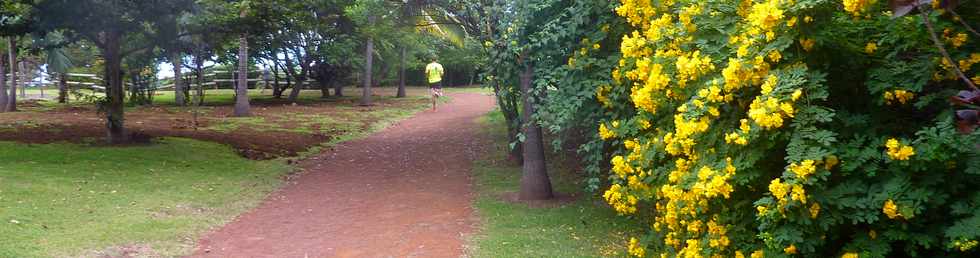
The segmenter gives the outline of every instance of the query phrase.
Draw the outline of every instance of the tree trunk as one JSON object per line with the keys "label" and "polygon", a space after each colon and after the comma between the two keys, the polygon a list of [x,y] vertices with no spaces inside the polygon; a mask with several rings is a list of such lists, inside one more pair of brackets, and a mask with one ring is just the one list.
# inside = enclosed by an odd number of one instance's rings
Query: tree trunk
{"label": "tree trunk", "polygon": [[405,83],[406,77],[405,69],[406,59],[406,47],[402,46],[400,54],[399,76],[399,84],[397,93],[396,97],[401,98],[406,97],[406,87]]}
{"label": "tree trunk", "polygon": [[[366,44],[365,57],[364,76],[362,92],[362,97],[360,105],[364,106],[368,106],[372,105],[371,93],[373,60],[374,44],[373,39],[369,37]],[[373,21],[373,16],[371,20]]]}
{"label": "tree trunk", "polygon": [[196,81],[198,86],[195,95],[197,100],[194,104],[195,106],[199,106],[203,105],[204,97],[204,78],[203,59],[199,52],[195,57],[195,69]]}
{"label": "tree trunk", "polygon": [[171,61],[173,65],[174,75],[174,81],[175,103],[178,106],[186,106],[186,98],[183,84],[182,69],[182,55],[178,53],[179,54],[175,54],[171,57]]}
{"label": "tree trunk", "polygon": [[288,98],[289,101],[294,103],[297,101],[301,91],[305,86],[306,81],[305,78],[297,78],[297,82],[295,86],[290,93],[289,97]]}
{"label": "tree trunk", "polygon": [[17,111],[17,85],[18,81],[17,70],[17,48],[16,41],[14,37],[8,37],[8,55],[9,59],[8,62],[10,66],[10,72],[11,76],[10,81],[11,82],[9,92],[7,104],[5,108],[6,112],[13,112]]}
{"label": "tree trunk", "polygon": [[0,57],[0,112],[5,112],[9,98],[7,90],[6,65],[4,58]]}
{"label": "tree trunk", "polygon": [[110,144],[118,144],[127,142],[128,138],[124,129],[124,91],[121,70],[121,63],[120,40],[121,36],[119,31],[108,31],[104,33],[105,48],[101,50],[105,61],[105,76],[107,84],[107,96],[108,100],[106,110],[107,118],[106,120],[108,132],[107,136]]}
{"label": "tree trunk", "polygon": [[519,196],[521,200],[544,200],[553,198],[552,188],[548,174],[545,161],[543,140],[541,127],[531,119],[535,111],[536,105],[530,90],[532,82],[533,72],[533,67],[528,65],[520,77],[520,85],[523,98],[524,114],[524,132],[525,136],[524,147],[524,158],[523,171]]}
{"label": "tree trunk", "polygon": [[64,104],[68,104],[69,100],[69,91],[67,83],[67,74],[65,73],[57,73],[58,77],[58,86],[59,84],[58,102]]}
{"label": "tree trunk", "polygon": [[321,90],[321,98],[330,98],[330,88],[329,81],[332,79],[328,77],[329,72],[326,70],[329,68],[324,68],[324,65],[322,63],[317,65],[315,70],[319,73],[317,77],[317,81]]}
{"label": "tree trunk", "polygon": [[28,74],[28,71],[26,62],[22,61],[19,63],[19,67],[18,70],[20,74],[20,81],[22,85],[19,88],[19,93],[21,98],[23,99],[27,99],[26,89],[28,85],[27,85],[30,79],[31,79]]}
{"label": "tree trunk", "polygon": [[338,79],[335,79],[333,83],[334,89],[334,96],[338,97],[342,97],[344,96],[343,91],[344,82],[340,81],[339,77]]}
{"label": "tree trunk", "polygon": [[[236,101],[234,109],[234,116],[241,117],[250,116],[250,106],[248,92],[248,48],[247,35],[243,33],[240,35],[239,44],[240,42],[239,53],[238,81],[236,89]],[[240,14],[240,17],[245,17],[245,10],[244,8]]]}
{"label": "tree trunk", "polygon": [[273,92],[273,97],[276,98],[280,98],[281,96],[279,83],[280,85],[279,74],[279,65],[277,61],[273,61],[272,70],[273,68],[273,80],[274,80],[272,88]]}
{"label": "tree trunk", "polygon": [[[374,49],[374,44],[373,37],[369,36],[366,41],[365,54],[364,78],[363,82],[362,95],[360,105],[365,106],[371,106],[373,101],[371,96],[372,92],[371,88],[372,82],[373,55]],[[373,15],[369,15],[368,20],[369,26],[374,24],[376,19]]]}

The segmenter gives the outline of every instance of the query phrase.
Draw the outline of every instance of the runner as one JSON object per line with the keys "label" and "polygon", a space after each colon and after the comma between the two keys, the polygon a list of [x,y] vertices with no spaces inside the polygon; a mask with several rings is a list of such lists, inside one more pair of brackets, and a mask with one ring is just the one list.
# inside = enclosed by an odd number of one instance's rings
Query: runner
{"label": "runner", "polygon": [[433,107],[432,110],[436,110],[436,103],[439,97],[443,96],[442,85],[442,77],[444,74],[444,69],[442,65],[437,62],[437,57],[433,56],[431,59],[431,63],[427,64],[425,72],[430,87],[430,91],[432,95],[432,103]]}

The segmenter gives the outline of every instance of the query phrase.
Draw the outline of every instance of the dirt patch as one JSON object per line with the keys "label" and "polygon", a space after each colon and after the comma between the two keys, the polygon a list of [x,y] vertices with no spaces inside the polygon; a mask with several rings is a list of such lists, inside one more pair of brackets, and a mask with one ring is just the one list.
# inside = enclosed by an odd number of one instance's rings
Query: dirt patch
{"label": "dirt patch", "polygon": [[[154,139],[162,137],[182,137],[221,143],[230,145],[243,157],[260,160],[282,157],[292,157],[331,140],[336,136],[347,134],[366,129],[384,117],[363,113],[387,109],[397,109],[419,104],[422,100],[404,99],[400,100],[378,99],[379,105],[371,108],[361,108],[351,99],[329,99],[305,102],[295,105],[285,100],[270,99],[253,102],[253,118],[232,118],[232,107],[222,106],[208,106],[200,108],[198,118],[195,122],[193,109],[163,106],[139,107],[126,111],[126,128],[137,145],[152,143]],[[0,114],[0,141],[12,141],[33,144],[41,144],[59,142],[98,144],[106,141],[105,118],[89,106],[69,106],[54,108],[40,108],[29,111]],[[25,102],[25,107],[41,106],[35,102]]]}
{"label": "dirt patch", "polygon": [[524,204],[531,208],[556,208],[576,201],[578,197],[575,195],[571,195],[562,193],[554,192],[554,198],[549,200],[521,200],[519,197],[519,192],[507,192],[499,195],[498,198],[502,201],[509,203]]}
{"label": "dirt patch", "polygon": [[79,257],[92,258],[134,258],[138,257],[145,258],[152,258],[163,257],[147,245],[141,244],[130,244],[128,245],[114,246],[98,251],[94,251]]}

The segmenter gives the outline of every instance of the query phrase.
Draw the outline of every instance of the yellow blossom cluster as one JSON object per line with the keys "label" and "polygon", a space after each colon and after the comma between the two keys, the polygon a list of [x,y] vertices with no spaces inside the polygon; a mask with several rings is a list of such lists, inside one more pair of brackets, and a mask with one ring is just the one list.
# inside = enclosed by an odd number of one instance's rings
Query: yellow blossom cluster
{"label": "yellow blossom cluster", "polygon": [[870,43],[867,43],[864,49],[865,53],[869,54],[869,55],[875,53],[878,47],[876,43],[872,42],[868,42]]}
{"label": "yellow blossom cluster", "polygon": [[908,160],[911,156],[915,155],[915,151],[913,147],[904,145],[897,140],[893,138],[886,141],[887,154],[891,159],[896,160]]}
{"label": "yellow blossom cluster", "polygon": [[856,253],[850,253],[850,252],[842,255],[841,258],[859,258],[859,255]]}
{"label": "yellow blossom cluster", "polygon": [[883,97],[887,105],[900,104],[906,104],[910,102],[915,96],[915,94],[911,92],[904,90],[895,90],[891,91],[886,91]]}
{"label": "yellow blossom cluster", "polygon": [[955,34],[952,29],[946,28],[943,32],[943,39],[949,43],[954,48],[958,48],[964,45],[968,39],[968,34],[960,32]]}
{"label": "yellow blossom cluster", "polygon": [[965,252],[970,250],[977,246],[979,242],[976,240],[956,240],[953,242],[953,246],[957,249],[962,252]]}
{"label": "yellow blossom cluster", "polygon": [[[742,252],[752,252],[750,257],[763,257],[763,250],[736,250],[728,234],[731,226],[716,204],[731,198],[737,190],[733,182],[738,172],[735,160],[716,151],[718,142],[706,135],[722,131],[727,149],[747,145],[767,131],[784,127],[797,115],[798,103],[805,93],[798,79],[781,68],[805,66],[801,63],[791,64],[785,57],[799,57],[789,53],[789,46],[777,44],[780,37],[794,39],[799,36],[800,21],[811,24],[813,17],[799,17],[794,13],[810,7],[792,0],[740,0],[734,11],[727,2],[621,0],[615,14],[625,18],[634,30],[624,35],[619,46],[622,56],[612,73],[613,85],[599,87],[595,95],[603,106],[610,107],[609,92],[629,92],[629,100],[636,109],[635,126],[643,129],[638,140],[629,135],[618,135],[604,123],[599,125],[599,136],[606,141],[619,137],[629,152],[612,157],[612,183],[602,196],[619,214],[637,213],[637,202],[653,203],[652,228],[662,237],[654,243],[668,248],[658,250],[662,256],[703,257],[745,257]],[[773,197],[779,202],[777,207],[758,206],[760,217],[774,210],[784,212],[790,202],[815,219],[821,212],[821,205],[810,200],[803,183],[822,169],[830,170],[840,161],[829,155],[823,159],[794,161],[787,166],[788,179],[775,178],[768,187]],[[703,49],[702,27],[696,26],[698,21],[723,16],[738,17],[731,30],[723,32],[726,37],[724,49]],[[647,256],[646,243],[631,237],[627,248],[631,256]],[[807,51],[813,48],[815,40],[800,38],[800,45]],[[712,128],[738,121],[737,128],[728,129]],[[793,243],[783,251],[793,254],[798,251]],[[656,165],[648,159],[657,155]],[[657,117],[657,125],[647,120]]]}
{"label": "yellow blossom cluster", "polygon": [[898,211],[898,207],[893,200],[889,199],[884,204],[882,210],[885,215],[890,219],[894,219],[902,217],[902,214]]}
{"label": "yellow blossom cluster", "polygon": [[873,5],[878,1],[876,0],[843,0],[843,3],[845,11],[851,14],[856,17],[859,17],[865,14],[868,8]]}

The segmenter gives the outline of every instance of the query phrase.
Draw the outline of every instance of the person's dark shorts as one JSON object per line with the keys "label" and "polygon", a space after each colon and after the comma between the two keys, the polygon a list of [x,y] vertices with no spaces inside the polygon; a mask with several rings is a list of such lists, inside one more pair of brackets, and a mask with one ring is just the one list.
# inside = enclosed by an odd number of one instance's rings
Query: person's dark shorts
{"label": "person's dark shorts", "polygon": [[430,88],[437,89],[441,89],[442,87],[442,83],[440,80],[439,82],[431,83],[429,83]]}

